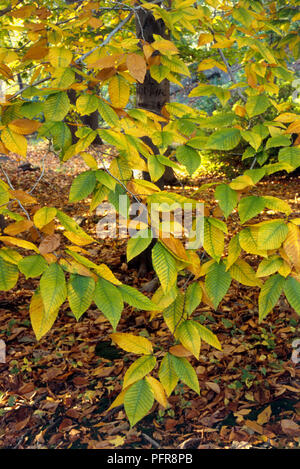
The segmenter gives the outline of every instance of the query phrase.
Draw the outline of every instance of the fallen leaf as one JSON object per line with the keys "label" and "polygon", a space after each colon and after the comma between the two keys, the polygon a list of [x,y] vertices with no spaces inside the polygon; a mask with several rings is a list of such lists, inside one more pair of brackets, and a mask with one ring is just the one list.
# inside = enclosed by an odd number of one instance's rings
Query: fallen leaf
{"label": "fallen leaf", "polygon": [[0,340],[0,363],[6,363],[6,346],[5,342],[1,339]]}
{"label": "fallen leaf", "polygon": [[284,419],[279,423],[281,423],[281,427],[283,432],[288,435],[291,436],[295,437],[300,436],[300,427],[297,423],[292,420],[288,419]]}
{"label": "fallen leaf", "polygon": [[257,419],[257,423],[261,425],[262,425],[268,422],[270,419],[272,412],[271,406],[268,406],[258,415]]}

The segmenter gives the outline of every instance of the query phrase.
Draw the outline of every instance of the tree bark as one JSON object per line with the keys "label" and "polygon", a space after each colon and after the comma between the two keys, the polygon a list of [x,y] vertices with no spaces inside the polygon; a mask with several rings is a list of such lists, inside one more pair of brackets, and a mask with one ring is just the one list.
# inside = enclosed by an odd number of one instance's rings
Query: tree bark
{"label": "tree bark", "polygon": [[[160,115],[162,111],[163,106],[170,101],[170,82],[166,79],[159,83],[151,77],[150,71],[148,70],[143,83],[138,83],[136,89],[136,99],[138,108],[145,109]],[[151,44],[154,40],[153,34],[157,34],[166,39],[169,38],[165,25],[162,19],[155,19],[151,11],[140,9],[137,14],[136,21],[136,33],[138,38]],[[164,184],[173,184],[176,180],[173,169],[169,167],[167,167],[164,174],[156,183],[163,190]],[[159,152],[158,148],[153,144],[149,137],[145,137],[141,139],[153,150],[154,154],[158,154]],[[143,178],[149,181],[149,173],[143,173]]]}

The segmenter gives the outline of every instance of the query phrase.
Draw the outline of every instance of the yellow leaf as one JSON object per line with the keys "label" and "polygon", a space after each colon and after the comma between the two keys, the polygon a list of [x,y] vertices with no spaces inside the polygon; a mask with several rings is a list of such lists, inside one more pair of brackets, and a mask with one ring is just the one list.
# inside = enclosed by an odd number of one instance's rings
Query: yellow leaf
{"label": "yellow leaf", "polygon": [[33,120],[25,119],[17,119],[9,123],[8,126],[12,131],[21,135],[26,135],[31,134],[37,131],[37,130],[41,125],[41,123]]}
{"label": "yellow leaf", "polygon": [[145,78],[147,67],[144,57],[138,54],[132,53],[127,56],[126,61],[126,62],[129,72],[138,82],[143,83]]}
{"label": "yellow leaf", "polygon": [[163,55],[166,52],[170,54],[177,54],[178,52],[178,50],[175,44],[171,41],[164,39],[160,39],[151,43],[151,45],[155,50],[159,50]]}
{"label": "yellow leaf", "polygon": [[38,253],[40,253],[37,247],[32,243],[28,241],[17,238],[16,238],[9,236],[0,236],[0,240],[4,242],[5,243],[12,244],[25,249],[28,250],[32,250]]}
{"label": "yellow leaf", "polygon": [[296,133],[300,133],[300,120],[297,121],[292,123],[291,123],[286,130],[286,133],[291,133],[289,134]]}
{"label": "yellow leaf", "polygon": [[15,132],[8,127],[7,127],[2,131],[1,136],[1,138],[4,144],[8,150],[21,156],[26,159],[27,149],[27,141],[25,137]]}
{"label": "yellow leaf", "polygon": [[11,190],[9,191],[12,197],[16,199],[25,204],[32,204],[37,203],[37,200],[33,197],[27,193],[21,190]]}
{"label": "yellow leaf", "polygon": [[61,68],[67,68],[72,60],[72,52],[68,49],[61,47],[54,47],[49,50],[48,58],[52,66],[56,68],[60,67]]}
{"label": "yellow leaf", "polygon": [[281,275],[286,278],[291,272],[291,266],[285,261],[283,261],[283,264],[279,267],[278,272]]}
{"label": "yellow leaf", "polygon": [[229,185],[232,189],[237,190],[242,190],[250,186],[253,186],[254,184],[253,180],[248,176],[246,175],[241,175],[243,176],[239,176],[230,183]]}
{"label": "yellow leaf", "polygon": [[120,392],[116,398],[107,410],[107,412],[108,412],[114,408],[119,406],[123,404],[124,402],[125,393],[126,393],[129,388],[129,387]]}
{"label": "yellow leaf", "polygon": [[126,437],[124,436],[119,435],[112,439],[109,439],[108,442],[114,446],[116,448],[122,446],[124,444],[125,440]]}
{"label": "yellow leaf", "polygon": [[283,249],[286,254],[291,262],[292,262],[296,269],[300,271],[300,230],[298,226],[292,223],[288,223],[288,234],[283,244]]}
{"label": "yellow leaf", "polygon": [[55,216],[57,212],[56,208],[52,207],[49,207],[45,206],[38,210],[37,211],[34,215],[33,219],[36,227],[40,229],[41,228],[47,225],[52,221]]}
{"label": "yellow leaf", "polygon": [[100,265],[95,268],[95,269],[97,272],[101,277],[115,285],[120,285],[122,284],[115,276],[108,266],[104,264],[100,264]]}
{"label": "yellow leaf", "polygon": [[247,262],[242,259],[239,259],[230,267],[229,271],[232,278],[238,282],[244,285],[249,286],[261,286],[262,284],[261,280],[257,278],[255,272],[252,268]]}
{"label": "yellow leaf", "polygon": [[169,237],[162,237],[161,240],[164,245],[173,255],[180,260],[188,261],[187,254],[185,249],[181,241],[177,238],[175,238],[171,233]]}
{"label": "yellow leaf", "polygon": [[146,380],[149,384],[153,392],[154,396],[154,397],[159,403],[162,407],[166,408],[168,405],[167,397],[164,389],[162,385],[158,380],[153,377],[149,376],[146,376]]}
{"label": "yellow leaf", "polygon": [[30,316],[32,327],[36,336],[37,340],[44,336],[50,329],[55,321],[58,313],[59,308],[49,314],[45,314],[43,302],[40,292],[36,291],[32,297],[29,309]]}
{"label": "yellow leaf", "polygon": [[26,231],[33,226],[33,222],[30,220],[22,220],[17,222],[16,222],[9,225],[5,228],[4,232],[9,235],[12,236],[14,236],[24,231]]}
{"label": "yellow leaf", "polygon": [[213,42],[213,35],[210,33],[204,33],[199,35],[198,44],[199,47],[203,45],[205,45],[209,43]]}
{"label": "yellow leaf", "polygon": [[80,153],[80,155],[83,159],[86,165],[88,166],[92,169],[98,169],[98,164],[94,157],[90,154],[85,152]]}
{"label": "yellow leaf", "polygon": [[96,241],[91,237],[87,235],[85,236],[81,236],[76,234],[69,231],[65,231],[64,230],[63,235],[67,238],[73,243],[80,246],[84,246],[92,243]]}
{"label": "yellow leaf", "polygon": [[128,333],[112,333],[111,336],[112,340],[120,347],[127,352],[139,354],[148,355],[153,353],[153,349],[152,345],[150,341],[144,337]]}
{"label": "yellow leaf", "polygon": [[121,75],[117,74],[110,79],[108,88],[110,100],[113,106],[117,108],[124,108],[127,104],[129,99],[130,93],[130,85]]}
{"label": "yellow leaf", "polygon": [[257,419],[257,423],[260,425],[262,425],[269,422],[272,412],[271,406],[269,404],[263,411],[259,413]]}

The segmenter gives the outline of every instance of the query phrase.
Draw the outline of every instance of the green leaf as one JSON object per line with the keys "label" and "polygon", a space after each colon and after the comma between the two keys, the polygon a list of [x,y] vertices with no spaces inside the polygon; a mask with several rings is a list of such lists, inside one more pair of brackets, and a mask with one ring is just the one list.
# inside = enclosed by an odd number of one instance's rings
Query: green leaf
{"label": "green leaf", "polygon": [[65,150],[72,145],[72,137],[71,132],[68,126],[65,122],[47,121],[39,128],[38,133],[40,136],[44,136],[53,140],[53,145],[56,151],[60,149]]}
{"label": "green leaf", "polygon": [[102,185],[97,186],[92,196],[92,198],[90,206],[90,211],[92,211],[96,209],[103,201],[107,196],[109,192],[109,189],[105,186],[101,184]]}
{"label": "green leaf", "polygon": [[269,258],[265,259],[260,263],[256,273],[256,276],[260,278],[261,277],[265,277],[271,275],[276,272],[277,272],[280,267],[281,267],[283,263],[283,259],[277,255],[274,255]]}
{"label": "green leaf", "polygon": [[170,353],[166,353],[166,354],[162,360],[161,363],[158,373],[159,377],[159,379],[164,388],[166,392],[167,396],[170,396],[176,386],[178,382],[178,377],[176,373],[173,365],[172,356]]}
{"label": "green leaf", "polygon": [[236,147],[239,143],[241,138],[240,131],[237,129],[233,128],[231,129],[227,129],[219,130],[210,135],[207,141],[205,149],[211,149],[227,151],[227,150],[231,150]]}
{"label": "green leaf", "polygon": [[163,245],[159,242],[157,242],[152,250],[152,257],[153,267],[160,281],[163,290],[165,294],[171,290],[175,284],[177,279],[177,275],[176,260]]}
{"label": "green leaf", "polygon": [[244,285],[249,286],[259,286],[261,285],[261,281],[257,278],[255,272],[252,268],[247,262],[242,259],[237,259],[237,261],[230,267],[229,271],[232,278],[238,282]]}
{"label": "green leaf", "polygon": [[128,240],[126,254],[127,252],[127,260],[128,262],[132,259],[137,256],[142,252],[151,244],[152,238],[152,231],[148,229],[144,229],[144,230],[139,231],[134,235],[136,236],[132,237]]}
{"label": "green leaf", "polygon": [[76,102],[76,108],[80,115],[88,115],[92,113],[98,109],[99,101],[99,99],[96,95],[92,94],[84,94],[80,95]]}
{"label": "green leaf", "polygon": [[194,369],[187,359],[182,357],[178,357],[171,355],[172,362],[175,372],[180,380],[184,382],[184,383],[198,394],[200,393],[199,383],[198,380],[197,375]]}
{"label": "green leaf", "polygon": [[294,278],[290,276],[285,280],[284,287],[284,292],[289,303],[296,312],[300,315],[300,282]]}
{"label": "green leaf", "polygon": [[124,398],[124,406],[126,414],[132,427],[148,413],[152,407],[154,402],[154,395],[150,385],[145,379],[143,379],[136,382],[128,389],[126,391]]}
{"label": "green leaf", "polygon": [[19,261],[23,258],[21,254],[17,251],[11,248],[2,247],[0,250],[0,257],[1,257],[6,261],[13,264],[18,265]]}
{"label": "green leaf", "polygon": [[280,147],[285,147],[290,145],[291,144],[291,140],[289,136],[285,135],[280,135],[269,138],[268,140],[267,140],[265,148],[267,150],[271,148]]}
{"label": "green leaf", "polygon": [[31,255],[21,259],[18,264],[18,267],[21,273],[23,273],[27,279],[30,278],[39,277],[46,269],[48,264],[47,263],[44,258],[40,255]]}
{"label": "green leaf", "polygon": [[283,288],[285,284],[285,278],[280,275],[281,274],[277,274],[267,279],[261,289],[258,300],[259,308],[259,321],[261,322],[274,307],[277,303],[282,292]]}
{"label": "green leaf", "polygon": [[106,171],[101,170],[97,170],[95,173],[96,177],[97,180],[102,184],[111,190],[115,190],[116,184],[116,180],[109,175]]}
{"label": "green leaf", "polygon": [[231,278],[230,274],[226,270],[225,264],[221,263],[213,263],[209,268],[205,278],[205,285],[207,293],[211,300],[215,308],[216,309],[223,298],[227,292],[230,286],[231,282]]}
{"label": "green leaf", "polygon": [[238,234],[234,236],[233,236],[230,241],[228,247],[228,255],[226,261],[226,272],[231,267],[238,258],[241,252],[241,247],[239,242],[239,238]]}
{"label": "green leaf", "polygon": [[246,228],[239,232],[238,237],[239,235],[239,241],[241,248],[247,252],[247,253],[259,255],[263,257],[267,257],[267,250],[258,248],[258,236],[259,228],[257,227],[252,227],[252,226]]}
{"label": "green leaf", "polygon": [[246,111],[249,117],[250,118],[263,113],[266,111],[271,104],[268,98],[264,95],[259,95],[255,96],[252,96],[248,97],[248,99],[245,108],[246,106]]}
{"label": "green leaf", "polygon": [[224,248],[224,233],[218,228],[211,223],[205,217],[204,222],[204,241],[203,246],[206,252],[214,259],[218,262],[223,254]]}
{"label": "green leaf", "polygon": [[286,238],[288,234],[288,228],[284,221],[278,220],[274,220],[260,226],[258,230],[258,239],[257,243],[259,249],[265,249],[269,250],[278,249]]}
{"label": "green leaf", "polygon": [[255,217],[264,209],[265,205],[265,201],[263,197],[254,196],[250,196],[242,199],[239,204],[238,209],[239,214],[241,223],[243,224],[244,223],[250,219]]}
{"label": "green leaf", "polygon": [[282,148],[279,152],[278,157],[278,161],[280,162],[289,164],[291,166],[296,169],[296,168],[300,166],[300,147],[298,146],[294,146],[290,147]]}
{"label": "green leaf", "polygon": [[54,88],[65,89],[69,88],[76,80],[75,76],[75,72],[70,68],[62,68],[64,67],[56,69],[53,73],[53,77],[55,78],[53,82],[53,86]]}
{"label": "green leaf", "polygon": [[164,174],[165,168],[164,164],[161,163],[156,155],[149,155],[148,160],[148,168],[152,183],[153,182],[155,182],[160,179],[163,174]]}
{"label": "green leaf", "polygon": [[150,68],[151,77],[156,81],[159,83],[161,83],[168,75],[170,71],[169,68],[163,65],[152,65]]}
{"label": "green leaf", "polygon": [[202,325],[197,322],[195,322],[196,325],[198,329],[198,331],[200,338],[210,345],[217,349],[221,351],[222,349],[221,345],[216,335],[209,329]]}
{"label": "green leaf", "polygon": [[178,326],[183,320],[184,295],[180,292],[179,292],[176,298],[163,312],[163,316],[166,323],[171,332],[176,335]]}
{"label": "green leaf", "polygon": [[244,174],[244,175],[248,176],[253,180],[254,184],[255,184],[262,179],[265,175],[265,169],[264,167],[262,168],[250,169],[245,171]]}
{"label": "green leaf", "polygon": [[127,370],[124,376],[123,389],[127,388],[129,386],[135,382],[141,379],[145,376],[152,371],[156,364],[156,358],[152,355],[144,355],[133,362]]}
{"label": "green leaf", "polygon": [[201,340],[199,334],[198,329],[193,320],[187,320],[182,322],[178,328],[177,338],[179,339],[182,345],[194,355],[196,359],[199,359]]}
{"label": "green leaf", "polygon": [[264,196],[263,198],[265,202],[265,205],[268,209],[281,212],[287,214],[285,215],[290,215],[292,212],[292,210],[288,203],[285,201],[276,197],[268,196]]}
{"label": "green leaf", "polygon": [[256,133],[252,131],[241,131],[241,135],[244,140],[245,140],[250,144],[253,149],[258,150],[258,149],[260,146],[262,140],[260,136]]}
{"label": "green leaf", "polygon": [[194,149],[189,146],[185,145],[182,145],[177,148],[176,153],[176,158],[179,163],[186,167],[187,170],[190,176],[192,176],[194,172],[198,169],[201,163],[201,158],[197,150]]}
{"label": "green leaf", "polygon": [[124,306],[123,301],[122,295],[117,287],[106,280],[101,278],[99,278],[96,284],[94,294],[94,300],[97,306],[104,315],[108,320],[112,326],[115,331],[121,317],[121,314]]}
{"label": "green leaf", "polygon": [[16,284],[18,279],[18,275],[19,275],[17,266],[14,264],[7,262],[1,257],[0,258],[0,290],[4,291],[8,291],[12,289]]}
{"label": "green leaf", "polygon": [[118,126],[119,124],[119,120],[118,116],[111,106],[110,106],[102,100],[98,100],[98,110],[102,118],[108,125],[113,126]]}
{"label": "green leaf", "polygon": [[74,202],[79,201],[89,196],[94,189],[96,184],[96,178],[95,171],[90,170],[80,174],[73,180],[70,191],[69,198],[69,202]]}
{"label": "green leaf", "polygon": [[66,92],[60,92],[55,94],[48,97],[44,103],[43,108],[46,121],[52,121],[61,122],[65,117],[68,113],[70,109],[70,102]]}
{"label": "green leaf", "polygon": [[61,305],[65,301],[67,293],[66,285],[64,273],[61,267],[56,263],[51,263],[48,267],[44,272],[40,280],[40,291],[44,306],[45,314],[46,316],[51,315],[54,311],[58,310]]}
{"label": "green leaf", "polygon": [[89,307],[92,302],[95,288],[95,282],[93,278],[76,274],[70,276],[70,279],[67,285],[67,294],[70,307],[77,321],[80,319],[80,318]]}
{"label": "green leaf", "polygon": [[92,239],[76,222],[75,220],[67,215],[63,212],[59,210],[57,210],[57,214],[56,215],[59,220],[61,224],[66,230],[71,232],[83,238],[90,239]]}
{"label": "green leaf", "polygon": [[190,316],[200,303],[202,298],[202,289],[198,282],[194,282],[190,284],[186,290],[185,297],[184,307],[185,313],[189,316]]}
{"label": "green leaf", "polygon": [[135,288],[131,287],[127,285],[121,285],[117,287],[121,292],[124,302],[140,310],[149,311],[153,311],[161,309],[160,306],[151,301],[148,297],[144,295]]}
{"label": "green leaf", "polygon": [[215,197],[217,201],[218,200],[219,205],[224,214],[226,219],[230,215],[236,206],[238,201],[238,199],[237,192],[229,187],[229,185],[225,184],[221,184],[216,187],[215,193]]}

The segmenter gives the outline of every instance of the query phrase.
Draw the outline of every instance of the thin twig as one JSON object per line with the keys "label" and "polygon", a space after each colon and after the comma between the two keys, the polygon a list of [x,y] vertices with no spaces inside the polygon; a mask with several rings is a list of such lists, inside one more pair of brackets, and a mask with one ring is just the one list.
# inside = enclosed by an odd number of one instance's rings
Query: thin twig
{"label": "thin twig", "polygon": [[108,44],[112,37],[132,18],[134,12],[130,11],[129,15],[122,21],[111,31],[103,42],[99,45],[89,51],[81,56],[80,58],[76,60],[76,63],[83,63],[87,57],[88,57],[95,51],[101,48],[107,44]]}
{"label": "thin twig", "polygon": [[158,443],[153,439],[151,437],[144,433],[142,433],[143,438],[153,445],[156,449],[159,449],[160,447],[159,443]]}
{"label": "thin twig", "polygon": [[[11,190],[15,190],[14,186],[12,184],[8,175],[3,168],[1,163],[0,162],[0,167],[6,179]],[[25,214],[28,220],[32,220],[31,219],[28,212],[27,211],[20,201],[20,200],[16,198],[16,200],[18,203],[20,207]]]}

